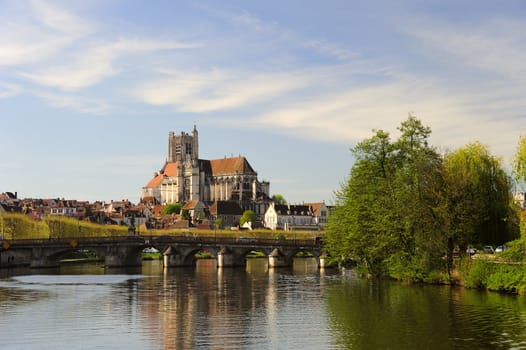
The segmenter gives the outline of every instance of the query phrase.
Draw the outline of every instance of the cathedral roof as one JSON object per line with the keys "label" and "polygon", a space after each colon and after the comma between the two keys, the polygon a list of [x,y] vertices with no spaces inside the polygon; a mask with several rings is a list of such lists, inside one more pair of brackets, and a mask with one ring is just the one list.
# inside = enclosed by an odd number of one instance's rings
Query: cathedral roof
{"label": "cathedral roof", "polygon": [[[227,158],[211,160],[199,160],[201,170],[205,172],[206,174],[214,176],[240,174],[251,174],[256,175],[256,173],[245,157],[241,156],[239,157]],[[173,177],[177,177],[178,173],[178,162],[166,162],[164,166],[159,173],[158,173],[150,180],[146,186],[146,188],[156,188],[160,186],[164,176]]]}
{"label": "cathedral roof", "polygon": [[241,174],[257,174],[248,162],[245,157],[240,156],[240,157],[217,159],[204,162],[209,162],[209,169],[205,169],[205,171],[212,175],[216,176],[220,175]]}

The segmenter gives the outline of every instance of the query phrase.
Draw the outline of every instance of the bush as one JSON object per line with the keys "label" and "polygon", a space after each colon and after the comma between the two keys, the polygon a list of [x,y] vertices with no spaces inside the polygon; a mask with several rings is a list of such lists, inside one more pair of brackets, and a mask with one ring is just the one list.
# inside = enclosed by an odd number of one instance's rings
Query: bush
{"label": "bush", "polygon": [[483,261],[473,261],[467,270],[464,283],[466,287],[472,288],[483,289],[487,288],[487,278],[493,273],[493,269],[495,264]]}
{"label": "bush", "polygon": [[34,239],[45,238],[49,238],[49,229],[46,223],[42,221],[36,221],[23,214],[13,213],[4,213],[0,218],[0,225],[2,228],[5,239],[26,239],[30,238]]}
{"label": "bush", "polygon": [[508,249],[498,254],[498,259],[504,261],[517,262],[521,262],[526,261],[526,240],[522,239],[518,239],[508,243]]}
{"label": "bush", "polygon": [[511,293],[515,293],[524,294],[526,291],[526,271],[522,265],[522,264],[515,265],[494,263],[485,261],[473,261],[468,271],[465,282],[466,287]]}

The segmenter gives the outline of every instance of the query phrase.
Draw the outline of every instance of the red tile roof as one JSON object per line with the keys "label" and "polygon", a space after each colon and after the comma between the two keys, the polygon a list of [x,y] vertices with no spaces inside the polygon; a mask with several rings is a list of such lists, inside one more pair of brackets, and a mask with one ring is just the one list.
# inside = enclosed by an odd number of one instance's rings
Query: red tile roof
{"label": "red tile roof", "polygon": [[178,174],[178,162],[167,162],[165,166],[162,173],[167,176],[174,177],[176,177]]}
{"label": "red tile roof", "polygon": [[[202,172],[203,171],[214,176],[236,174],[257,174],[244,156],[239,157],[227,158],[211,160],[199,160]],[[164,176],[177,177],[178,173],[178,162],[166,162],[162,170],[146,185],[146,188],[155,188],[159,187]]]}
{"label": "red tile roof", "polygon": [[226,158],[222,159],[210,160],[212,175],[218,175],[233,174],[238,173],[240,174],[255,173],[255,172],[248,162],[245,157],[236,157],[234,158]]}

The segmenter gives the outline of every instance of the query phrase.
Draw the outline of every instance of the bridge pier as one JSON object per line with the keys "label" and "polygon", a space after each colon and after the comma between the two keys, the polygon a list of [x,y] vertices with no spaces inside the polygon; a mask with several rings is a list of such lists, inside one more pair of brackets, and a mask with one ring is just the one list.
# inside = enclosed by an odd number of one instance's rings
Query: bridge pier
{"label": "bridge pier", "polygon": [[234,262],[233,255],[232,251],[228,249],[224,246],[217,254],[217,267],[232,267],[234,266]]}
{"label": "bridge pier", "polygon": [[245,266],[246,262],[246,260],[244,256],[239,256],[235,254],[232,250],[226,247],[223,247],[217,254],[217,267],[230,267]]}
{"label": "bridge pier", "polygon": [[176,250],[173,246],[168,246],[163,253],[163,268],[174,267],[181,267],[194,266],[194,259],[189,256],[193,250],[191,249],[186,249],[189,251],[186,251],[183,249]]}
{"label": "bridge pier", "polygon": [[57,256],[55,251],[52,251],[52,254],[47,250],[41,247],[34,247],[31,252],[31,256],[29,264],[30,268],[54,268],[60,266],[60,262]]}
{"label": "bridge pier", "polygon": [[325,269],[323,268],[328,267],[326,260],[327,260],[327,256],[324,252],[318,259],[317,257],[318,263],[318,267],[321,269]]}
{"label": "bridge pier", "polygon": [[292,259],[287,259],[287,256],[281,252],[278,248],[275,248],[268,256],[268,263],[269,267],[273,268],[282,267],[288,267],[292,266]]}
{"label": "bridge pier", "polygon": [[107,267],[115,267],[138,266],[142,266],[142,259],[141,250],[134,246],[107,246],[103,254],[101,254],[104,258],[104,265]]}

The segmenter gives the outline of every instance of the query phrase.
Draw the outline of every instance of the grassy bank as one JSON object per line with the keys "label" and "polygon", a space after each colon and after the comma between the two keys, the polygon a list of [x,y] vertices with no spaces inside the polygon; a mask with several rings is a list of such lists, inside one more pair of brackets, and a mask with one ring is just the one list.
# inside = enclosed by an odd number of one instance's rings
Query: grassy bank
{"label": "grassy bank", "polygon": [[468,288],[472,288],[509,293],[526,295],[526,267],[521,263],[502,263],[483,260],[473,260],[464,268],[462,284]]}
{"label": "grassy bank", "polygon": [[[128,235],[128,227],[121,225],[106,225],[96,224],[71,218],[53,216],[49,216],[42,220],[35,220],[23,214],[9,213],[0,214],[0,226],[5,240],[26,239],[73,238],[84,237],[111,237],[124,236]],[[259,239],[265,239],[310,240],[321,234],[320,232],[306,231],[273,231],[264,229],[248,230],[236,230],[190,229],[176,229],[144,230],[138,229],[137,233],[142,236],[151,237],[166,235],[188,235],[200,237],[235,238],[240,236],[244,236]]]}

